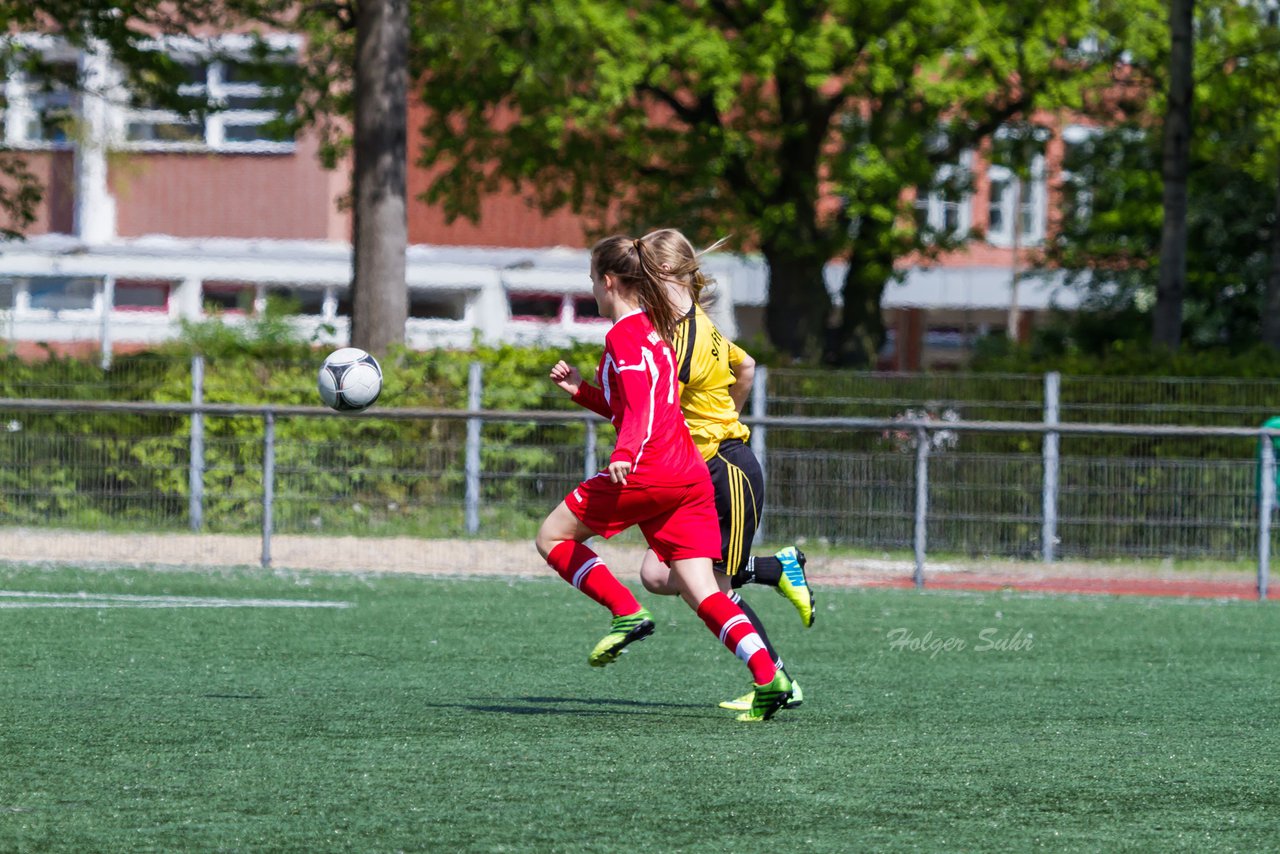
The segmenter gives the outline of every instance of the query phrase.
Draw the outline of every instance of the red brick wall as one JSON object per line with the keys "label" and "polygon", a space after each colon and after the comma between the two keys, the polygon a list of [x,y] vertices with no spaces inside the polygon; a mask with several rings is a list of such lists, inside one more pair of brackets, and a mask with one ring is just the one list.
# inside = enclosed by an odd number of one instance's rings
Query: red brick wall
{"label": "red brick wall", "polygon": [[428,119],[425,108],[411,100],[408,117],[409,139],[409,163],[407,178],[409,200],[408,215],[408,234],[410,244],[466,245],[525,248],[560,246],[584,248],[587,244],[583,220],[563,210],[545,216],[527,199],[507,193],[487,197],[482,201],[480,218],[476,224],[461,219],[447,225],[442,211],[423,202],[418,197],[428,189],[432,174],[416,164],[419,135],[417,130]]}
{"label": "red brick wall", "polygon": [[71,233],[74,226],[74,154],[70,151],[36,151],[22,154],[28,169],[43,188],[43,198],[36,211],[37,219],[24,233],[31,235],[50,233]]}
{"label": "red brick wall", "polygon": [[117,233],[124,238],[156,233],[182,237],[221,237],[295,239],[347,239],[347,234],[332,235],[333,174],[325,171],[317,161],[315,143],[303,139],[293,154],[167,153],[114,153],[109,160],[110,188],[117,201]]}

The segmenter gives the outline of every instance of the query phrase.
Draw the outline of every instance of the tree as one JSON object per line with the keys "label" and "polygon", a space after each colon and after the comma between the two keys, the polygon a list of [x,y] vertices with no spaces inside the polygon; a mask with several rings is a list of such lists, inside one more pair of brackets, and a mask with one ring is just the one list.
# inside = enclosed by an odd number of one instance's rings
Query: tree
{"label": "tree", "polygon": [[[1194,134],[1190,138],[1185,229],[1185,281],[1178,311],[1179,339],[1196,348],[1219,345],[1244,350],[1262,340],[1275,348],[1280,340],[1280,152],[1280,93],[1272,82],[1280,76],[1280,28],[1264,14],[1265,4],[1243,4],[1228,0],[1201,0],[1201,24],[1195,40]],[[1145,76],[1149,70],[1168,67],[1169,39],[1162,46],[1149,42],[1132,57],[1142,71],[1148,100],[1134,102],[1126,120],[1106,127],[1068,152],[1060,227],[1047,246],[1046,266],[1066,270],[1069,284],[1086,292],[1086,309],[1075,324],[1076,344],[1094,351],[1117,339],[1146,339],[1152,335],[1162,265],[1158,263],[1165,223],[1162,120],[1167,111],[1165,86]]]}
{"label": "tree", "polygon": [[1170,0],[1169,23],[1171,45],[1167,103],[1164,121],[1161,172],[1164,184],[1163,195],[1164,222],[1160,250],[1159,279],[1153,316],[1153,341],[1174,352],[1180,345],[1186,274],[1186,258],[1187,180],[1191,138],[1191,119],[1193,95],[1193,25],[1195,0]]}
{"label": "tree", "polygon": [[361,0],[357,9],[357,40],[355,74],[353,195],[354,199],[354,256],[351,343],[376,354],[383,355],[391,344],[403,343],[407,312],[407,290],[405,281],[407,238],[406,168],[408,0]]}
{"label": "tree", "polygon": [[[883,339],[879,300],[899,258],[912,250],[941,251],[969,235],[942,233],[912,217],[911,192],[939,188],[935,174],[1006,121],[1044,107],[1073,103],[1111,67],[1108,51],[1067,53],[1096,28],[1121,32],[1130,20],[1105,0],[1005,0],[998,2],[923,0],[679,0],[561,0],[530,2],[438,0],[419,9],[430,18],[411,56],[422,99],[435,115],[423,128],[422,163],[436,172],[426,198],[453,216],[476,216],[482,194],[513,186],[531,192],[546,211],[567,207],[587,215],[596,232],[678,225],[703,244],[732,234],[739,250],[760,250],[771,270],[767,330],[776,347],[797,358],[822,354],[833,364],[867,364]],[[837,318],[822,275],[825,263],[841,256],[850,260]]]}

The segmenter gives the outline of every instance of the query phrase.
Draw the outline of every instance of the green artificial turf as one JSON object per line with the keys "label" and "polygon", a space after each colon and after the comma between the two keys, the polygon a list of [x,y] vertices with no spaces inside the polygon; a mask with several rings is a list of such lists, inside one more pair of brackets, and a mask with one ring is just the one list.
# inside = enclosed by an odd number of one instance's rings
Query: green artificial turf
{"label": "green artificial turf", "polygon": [[[587,667],[586,654],[608,625],[604,611],[555,577],[534,581],[6,568],[0,579],[0,851],[777,851],[1276,850],[1280,845],[1280,699],[1276,688],[1280,615],[1274,603],[821,589],[816,627],[805,631],[788,604],[763,587],[746,590],[805,691],[806,703],[762,725],[740,725],[714,703],[745,691],[748,673],[679,601],[647,597],[659,630],[604,671]],[[194,596],[344,602],[344,608],[190,607]],[[172,597],[166,601],[18,598],[19,591]]]}

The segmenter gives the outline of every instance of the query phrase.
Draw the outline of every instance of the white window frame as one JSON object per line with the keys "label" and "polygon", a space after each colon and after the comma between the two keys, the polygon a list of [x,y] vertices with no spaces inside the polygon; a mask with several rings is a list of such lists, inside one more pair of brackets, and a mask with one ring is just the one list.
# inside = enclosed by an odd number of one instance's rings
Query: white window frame
{"label": "white window frame", "polygon": [[[1002,165],[990,164],[987,169],[988,189],[988,225],[986,239],[989,244],[1000,247],[1013,247],[1015,217],[1023,217],[1022,230],[1018,237],[1019,246],[1033,246],[1042,244],[1046,234],[1048,202],[1045,157],[1043,151],[1034,156],[1029,168],[1030,180],[1021,183],[1018,210],[1014,210],[1014,182],[1019,180],[1012,170]],[[990,211],[998,208],[1001,214],[1001,226],[997,228],[991,226]],[[997,183],[1004,183],[998,198],[992,188]],[[1049,140],[1047,131],[1044,142]],[[997,131],[997,138],[1002,133]]]}
{"label": "white window frame", "polygon": [[[917,198],[915,204],[917,211],[924,211],[926,224],[935,232],[959,236],[967,234],[972,224],[971,212],[973,193],[967,190],[958,200],[945,199],[940,190],[934,189],[924,199]],[[957,163],[940,166],[936,173],[936,183],[944,183],[959,175],[963,174],[971,169],[973,156],[971,152],[967,151],[962,153]],[[946,219],[948,211],[954,209],[956,213],[957,225],[952,229],[946,229]]]}
{"label": "white window frame", "polygon": [[[1080,125],[1069,125],[1063,129],[1062,133],[1064,162],[1067,146],[1082,143],[1095,136],[1101,131],[1097,128]],[[1088,189],[1080,190],[1079,197],[1080,204],[1076,212],[1081,221],[1086,220],[1092,215],[1092,194]],[[1060,186],[1064,187],[1074,181],[1075,175],[1070,169],[1062,168],[1059,174]]]}
{"label": "white window frame", "polygon": [[[39,91],[39,81],[32,81],[24,70],[12,66],[6,74],[3,83],[5,106],[0,112],[0,142],[9,147],[27,150],[52,150],[67,149],[73,146],[73,139],[51,140],[30,137],[29,130],[33,122],[37,119],[46,93]],[[79,73],[79,52],[64,43],[49,36],[23,35],[9,38],[10,46],[19,51],[38,52],[47,63],[75,63]],[[68,111],[74,116],[79,116],[81,107],[80,94],[73,90],[68,93]]]}
{"label": "white window frame", "polygon": [[[210,112],[202,122],[192,122],[197,132],[190,141],[127,140],[129,124],[188,123],[175,111],[132,108],[122,90],[96,93],[108,100],[108,124],[112,148],[129,151],[165,151],[269,153],[295,153],[296,141],[257,140],[233,141],[227,139],[229,128],[262,125],[277,118],[277,113],[268,109],[241,109]],[[205,69],[203,82],[183,88],[190,94],[205,90],[213,101],[225,103],[232,98],[254,98],[270,94],[270,88],[255,82],[226,83],[228,57],[246,56],[254,42],[250,36],[229,35],[211,39],[180,37],[166,38],[143,44],[147,48],[167,51],[179,58],[201,64]],[[5,75],[2,84],[6,106],[0,113],[0,144],[19,149],[66,149],[75,147],[75,140],[53,141],[30,138],[29,129],[38,112],[40,93],[22,70],[15,68]],[[50,34],[23,34],[7,37],[7,41],[18,50],[39,51],[48,62],[76,62],[80,71],[84,66],[84,53]],[[303,42],[299,36],[281,34],[266,37],[269,47],[297,55]],[[85,98],[81,92],[72,92],[69,108],[76,119],[82,118]]]}
{"label": "white window frame", "polygon": [[[293,153],[296,149],[296,141],[257,140],[233,141],[227,140],[227,128],[232,127],[264,124],[277,118],[275,111],[246,109],[210,112],[202,121],[190,122],[176,111],[125,107],[119,110],[118,127],[119,149],[134,151],[200,151],[266,153]],[[246,36],[226,36],[212,40],[172,38],[151,42],[149,48],[168,51],[177,58],[202,66],[204,70],[204,82],[185,85],[179,89],[184,94],[206,93],[212,103],[225,103],[232,98],[270,95],[270,88],[254,82],[226,83],[227,61],[223,57],[246,53],[252,43]],[[200,130],[195,140],[128,140],[129,125],[134,124],[191,124]],[[302,42],[295,36],[278,36],[268,38],[268,44],[275,49],[297,52]]]}

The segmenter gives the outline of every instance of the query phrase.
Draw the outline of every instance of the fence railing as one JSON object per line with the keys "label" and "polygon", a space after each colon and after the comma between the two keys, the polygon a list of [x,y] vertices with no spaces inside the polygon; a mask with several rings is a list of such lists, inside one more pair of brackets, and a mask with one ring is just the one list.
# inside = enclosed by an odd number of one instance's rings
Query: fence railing
{"label": "fence railing", "polygon": [[[271,567],[273,538],[283,531],[512,538],[531,536],[534,525],[600,458],[599,418],[584,411],[506,411],[479,408],[474,393],[470,409],[381,409],[348,417],[317,406],[298,406],[24,399],[0,401],[0,412],[38,416],[70,413],[109,418],[183,418],[190,424],[185,455],[176,453],[173,436],[74,434],[64,427],[52,434],[20,424],[0,434],[8,471],[0,485],[0,526],[43,512],[49,527],[83,530],[114,523],[161,530],[245,529],[246,508],[257,503],[261,565]],[[916,585],[924,586],[929,549],[1042,559],[1130,556],[1256,558],[1258,595],[1267,596],[1280,431],[1261,428],[1043,422],[766,415],[746,416],[767,482],[765,528],[776,541],[813,537],[848,546],[910,548]],[[1172,458],[1100,455],[1096,442],[1129,439],[1219,444],[1212,453]],[[282,440],[281,425],[326,418],[331,429],[323,442],[296,428]],[[212,419],[257,421],[260,429],[225,431],[212,443],[206,429]],[[1016,439],[1017,448],[983,448],[978,439],[996,436]],[[387,425],[407,422],[415,431],[406,439]],[[353,506],[363,514],[347,529],[332,519],[350,519]],[[207,504],[226,505],[215,515]]]}

